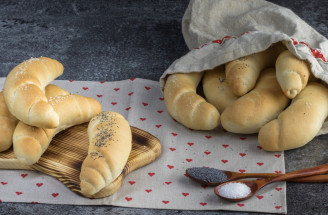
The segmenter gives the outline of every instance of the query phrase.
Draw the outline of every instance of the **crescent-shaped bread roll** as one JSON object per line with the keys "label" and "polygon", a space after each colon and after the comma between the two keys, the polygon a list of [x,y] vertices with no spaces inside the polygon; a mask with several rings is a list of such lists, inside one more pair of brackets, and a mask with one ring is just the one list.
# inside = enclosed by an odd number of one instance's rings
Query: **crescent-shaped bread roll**
{"label": "crescent-shaped bread roll", "polygon": [[82,164],[80,176],[80,182],[81,193],[87,196],[93,195],[112,182],[121,174],[126,164],[132,148],[132,134],[130,126],[128,122],[121,114],[114,112],[107,111],[99,114],[92,118],[88,126],[89,144],[88,154]]}
{"label": "crescent-shaped bread roll", "polygon": [[0,92],[0,152],[4,151],[8,149],[12,146],[13,134],[16,126],[18,122],[18,119],[11,114],[8,109],[4,100],[3,93],[4,92]]}
{"label": "crescent-shaped bread roll", "polygon": [[271,151],[280,151],[294,149],[305,145],[315,137],[321,128],[328,114],[328,88],[318,83],[310,82],[293,100],[290,106],[285,110],[279,114],[278,118],[271,121],[262,127],[259,132],[258,141],[264,150]]}
{"label": "crescent-shaped bread roll", "polygon": [[307,84],[309,80],[311,73],[309,65],[307,61],[298,59],[297,57],[292,54],[289,50],[286,50],[280,54],[277,59],[276,64],[276,72],[277,78],[282,90],[288,98],[293,99]]}
{"label": "crescent-shaped bread roll", "polygon": [[189,128],[197,130],[210,130],[216,128],[219,124],[220,114],[216,108],[216,107],[209,103],[201,96],[196,93],[196,89],[198,85],[201,80],[203,73],[201,72],[194,72],[185,74],[181,73],[171,74],[166,81],[164,88],[164,98],[166,107],[170,115],[177,121],[183,125]]}
{"label": "crescent-shaped bread roll", "polygon": [[74,94],[70,94],[65,90],[53,85],[46,86],[46,95],[51,95],[48,99],[50,104],[51,104],[56,112],[59,116],[59,126],[54,129],[48,129],[31,126],[20,121],[15,130],[13,136],[13,147],[15,155],[21,162],[31,165],[37,162],[48,147],[53,137],[59,132],[75,125],[84,123],[89,121],[92,117],[101,112],[101,104],[95,99]]}
{"label": "crescent-shaped bread roll", "polygon": [[228,84],[226,80],[225,73],[225,67],[226,66],[222,65],[218,67],[217,67],[212,70],[205,71],[205,73],[202,81],[203,89],[204,94],[209,103],[213,104],[213,105],[218,109],[219,113],[222,113],[226,107],[233,103],[238,97],[233,93]]}
{"label": "crescent-shaped bread roll", "polygon": [[273,68],[269,68],[262,72],[257,84],[255,88],[251,91],[245,95],[239,98],[233,103],[225,109],[221,115],[221,121],[222,127],[228,131],[235,133],[241,133],[246,134],[257,133],[263,125],[277,117],[280,112],[289,104],[289,99],[285,96],[281,90],[276,78],[275,70]]}
{"label": "crescent-shaped bread roll", "polygon": [[4,84],[4,97],[8,108],[12,115],[21,121],[29,125],[45,128],[56,128],[59,124],[59,116],[48,102],[44,92],[44,87],[63,73],[63,65],[57,61],[46,57],[42,57],[40,58],[31,58],[16,66],[8,75]]}
{"label": "crescent-shaped bread roll", "polygon": [[264,51],[249,55],[232,61],[226,64],[226,75],[227,81],[232,90],[235,95],[240,96],[245,94],[255,87],[256,83],[261,71],[265,69],[265,68],[274,67],[276,60],[278,56],[285,48],[281,43],[278,43],[273,45]]}

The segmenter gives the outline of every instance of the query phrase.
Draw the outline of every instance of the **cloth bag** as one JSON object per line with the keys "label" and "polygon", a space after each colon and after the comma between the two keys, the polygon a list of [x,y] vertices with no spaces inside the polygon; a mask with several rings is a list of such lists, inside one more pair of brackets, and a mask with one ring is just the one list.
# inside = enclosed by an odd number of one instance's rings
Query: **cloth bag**
{"label": "cloth bag", "polygon": [[[239,58],[245,56],[265,50],[271,45],[280,41],[297,57],[308,61],[313,75],[328,84],[328,40],[309,25],[289,9],[277,5],[263,0],[245,0],[241,1],[233,0],[191,0],[186,10],[182,20],[182,31],[186,44],[190,50],[187,54],[173,62],[160,78],[160,84],[163,91],[167,75],[179,72],[180,73],[199,72],[211,69],[228,62]],[[328,123],[326,122],[318,134],[319,135],[328,133]]]}

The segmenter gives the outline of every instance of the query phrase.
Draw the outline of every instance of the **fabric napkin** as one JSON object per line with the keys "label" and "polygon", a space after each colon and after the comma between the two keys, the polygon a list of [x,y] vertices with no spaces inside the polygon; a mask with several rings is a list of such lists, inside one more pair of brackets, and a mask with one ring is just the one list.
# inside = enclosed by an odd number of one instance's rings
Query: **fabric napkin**
{"label": "fabric napkin", "polygon": [[[128,120],[131,125],[144,130],[154,135],[162,142],[162,153],[159,158],[152,163],[131,173],[126,177],[122,186],[116,193],[111,196],[99,199],[91,199],[83,197],[73,192],[55,178],[35,171],[19,170],[0,170],[0,202],[18,202],[56,204],[87,205],[111,205],[127,207],[186,210],[224,210],[281,213],[286,213],[286,186],[284,182],[272,184],[264,188],[254,197],[242,202],[231,202],[223,201],[214,194],[213,187],[204,186],[193,181],[185,175],[185,169],[192,167],[212,167],[224,170],[230,170],[243,173],[252,172],[285,173],[284,153],[272,153],[264,151],[258,145],[256,135],[237,135],[226,132],[220,127],[213,131],[197,131],[188,129],[173,120],[166,110],[159,82],[135,78],[127,80],[112,82],[98,82],[67,80],[55,80],[53,83],[73,93],[96,98],[101,102],[104,111],[109,110],[119,112]],[[2,89],[5,78],[0,78],[0,86]]]}

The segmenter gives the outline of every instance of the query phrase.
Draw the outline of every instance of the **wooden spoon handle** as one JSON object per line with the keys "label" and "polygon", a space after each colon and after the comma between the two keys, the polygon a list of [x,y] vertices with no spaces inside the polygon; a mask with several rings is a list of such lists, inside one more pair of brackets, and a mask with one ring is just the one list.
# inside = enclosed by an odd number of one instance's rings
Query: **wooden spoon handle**
{"label": "wooden spoon handle", "polygon": [[297,178],[309,176],[318,175],[324,174],[328,172],[328,164],[323,164],[325,165],[316,166],[311,168],[303,169],[280,175],[280,176],[275,177],[270,180],[272,182],[282,181]]}
{"label": "wooden spoon handle", "polygon": [[312,176],[303,177],[287,180],[291,182],[308,183],[323,183],[328,182],[328,175],[314,175]]}

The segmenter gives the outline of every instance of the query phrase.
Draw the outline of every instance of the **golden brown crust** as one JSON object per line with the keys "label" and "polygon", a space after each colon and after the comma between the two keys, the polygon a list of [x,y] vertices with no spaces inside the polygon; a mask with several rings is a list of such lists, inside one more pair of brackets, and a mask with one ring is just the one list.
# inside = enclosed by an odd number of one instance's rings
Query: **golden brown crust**
{"label": "golden brown crust", "polygon": [[44,92],[45,86],[63,73],[63,65],[57,61],[46,57],[41,57],[39,58],[32,58],[23,62],[15,67],[8,75],[5,81],[4,88],[4,97],[9,111],[18,119],[29,125],[46,128],[56,128],[59,124],[58,114],[54,111],[52,107],[48,102]]}
{"label": "golden brown crust", "polygon": [[271,121],[262,127],[259,133],[258,140],[263,149],[269,151],[282,151],[297,148],[303,146],[315,137],[321,128],[328,114],[328,89],[319,83],[311,82],[294,98],[291,105],[278,116],[278,118]]}
{"label": "golden brown crust", "polygon": [[88,126],[89,144],[88,154],[82,164],[80,178],[81,182],[80,186],[82,194],[89,196],[96,193],[116,179],[122,172],[130,154],[132,147],[132,133],[129,124],[121,114],[114,112],[107,111],[99,114],[92,118]]}
{"label": "golden brown crust", "polygon": [[243,133],[247,134],[252,133],[257,133],[263,125],[277,117],[280,112],[289,104],[289,100],[282,92],[278,83],[276,79],[275,71],[272,67],[263,71],[255,88],[251,91],[245,95],[239,98],[233,103],[225,109],[221,116],[221,122],[223,127],[228,131],[235,133]]}
{"label": "golden brown crust", "polygon": [[171,116],[177,121],[183,125],[189,128],[199,130],[210,130],[215,128],[219,125],[219,121],[220,115],[217,109],[213,105],[209,103],[202,97],[196,93],[196,89],[198,85],[201,80],[203,73],[199,72],[195,72],[186,74],[179,73],[170,75],[167,80],[164,89],[164,99],[166,107]]}

